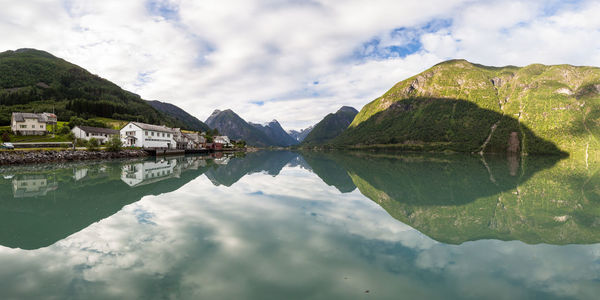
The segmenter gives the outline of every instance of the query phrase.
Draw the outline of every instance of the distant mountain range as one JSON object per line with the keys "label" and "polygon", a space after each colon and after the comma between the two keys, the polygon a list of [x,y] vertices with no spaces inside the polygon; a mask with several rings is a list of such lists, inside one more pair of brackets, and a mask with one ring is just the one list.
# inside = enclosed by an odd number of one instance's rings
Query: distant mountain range
{"label": "distant mountain range", "polygon": [[299,131],[295,130],[291,130],[287,131],[288,134],[297,141],[300,142],[302,142],[306,137],[311,132],[314,127],[314,125],[313,125],[303,129],[302,129]]}
{"label": "distant mountain range", "polygon": [[289,135],[281,126],[277,120],[272,121],[263,125],[254,123],[250,123],[246,121],[230,109],[222,111],[216,109],[205,122],[209,127],[217,129],[222,134],[226,135],[235,140],[245,140],[248,145],[262,147],[286,147],[298,144],[297,140]]}
{"label": "distant mountain range", "polygon": [[267,124],[261,125],[262,124],[248,123],[263,132],[271,141],[272,145],[277,146],[285,147],[294,145],[299,144],[297,140],[289,135],[281,126],[277,120],[273,120]]}

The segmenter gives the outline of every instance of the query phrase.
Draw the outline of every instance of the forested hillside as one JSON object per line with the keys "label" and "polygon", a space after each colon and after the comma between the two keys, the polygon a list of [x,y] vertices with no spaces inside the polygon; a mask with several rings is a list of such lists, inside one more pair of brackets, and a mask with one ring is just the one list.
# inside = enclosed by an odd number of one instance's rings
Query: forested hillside
{"label": "forested hillside", "polygon": [[185,123],[158,111],[143,100],[140,96],[122,89],[114,83],[93,74],[78,66],[56,57],[46,52],[32,49],[21,49],[14,51],[8,51],[0,53],[0,125],[6,125],[10,123],[11,112],[17,111],[24,112],[31,112],[54,111],[62,121],[68,121],[73,115],[85,118],[102,117],[124,120],[136,120],[149,123],[170,125],[174,127],[189,128]]}

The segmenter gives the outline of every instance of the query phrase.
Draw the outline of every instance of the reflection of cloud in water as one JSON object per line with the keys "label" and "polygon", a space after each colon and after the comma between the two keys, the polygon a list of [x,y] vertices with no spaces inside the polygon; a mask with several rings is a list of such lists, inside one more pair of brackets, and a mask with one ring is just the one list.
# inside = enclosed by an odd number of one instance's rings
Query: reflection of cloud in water
{"label": "reflection of cloud in water", "polygon": [[440,244],[392,218],[375,203],[356,191],[344,194],[299,167],[285,167],[278,177],[257,173],[244,177],[232,187],[215,186],[205,177],[197,178],[177,191],[157,196],[148,196],[117,213],[49,247],[27,252],[0,247],[0,279],[3,295],[7,298],[136,298],[271,299],[342,299],[363,297],[366,289],[374,298],[485,298],[503,295],[508,299],[534,297],[572,296],[594,299],[598,292],[600,245],[572,246],[527,245],[520,242],[481,241],[455,246]]}

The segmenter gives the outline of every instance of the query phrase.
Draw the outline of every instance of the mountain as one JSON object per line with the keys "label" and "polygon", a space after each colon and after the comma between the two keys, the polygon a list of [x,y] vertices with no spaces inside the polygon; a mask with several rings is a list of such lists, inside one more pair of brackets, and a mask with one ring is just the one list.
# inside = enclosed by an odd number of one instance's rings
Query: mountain
{"label": "mountain", "polygon": [[281,126],[277,120],[274,120],[264,125],[252,123],[248,123],[263,132],[266,136],[270,138],[274,146],[278,146],[285,147],[298,144],[298,141],[289,135]]}
{"label": "mountain", "polygon": [[228,109],[223,111],[217,110],[214,111],[205,122],[209,127],[218,129],[219,133],[225,135],[234,140],[244,140],[249,145],[263,147],[273,146],[274,142],[264,132],[248,123],[231,110]]}
{"label": "mountain", "polygon": [[306,137],[312,130],[314,127],[314,125],[299,131],[295,130],[289,130],[288,133],[291,137],[295,139],[299,142],[302,142]]}
{"label": "mountain", "polygon": [[188,129],[196,131],[202,131],[204,132],[210,129],[206,124],[196,118],[177,106],[167,103],[154,100],[155,101],[148,101],[146,102],[160,112],[177,120],[187,125]]}
{"label": "mountain", "polygon": [[317,145],[326,143],[330,141],[346,130],[359,111],[349,106],[343,106],[335,113],[329,114],[322,120],[314,126],[314,127],[302,142],[303,145]]}
{"label": "mountain", "polygon": [[68,121],[72,116],[89,117],[104,117],[125,120],[138,120],[143,122],[168,125],[174,127],[189,128],[185,123],[160,112],[144,101],[140,96],[122,89],[114,83],[95,75],[80,67],[43,51],[32,49],[21,49],[14,51],[0,52],[0,125],[9,125],[12,111],[32,112],[55,111],[60,121]]}
{"label": "mountain", "polygon": [[519,152],[523,154],[547,153],[552,154],[566,153],[582,156],[589,151],[598,151],[600,147],[600,84],[600,68],[563,65],[550,66],[535,64],[524,67],[490,67],[471,63],[465,60],[451,60],[437,65],[417,75],[400,82],[382,96],[364,106],[347,130],[330,143],[343,147],[368,147],[385,145],[399,149],[474,152]]}

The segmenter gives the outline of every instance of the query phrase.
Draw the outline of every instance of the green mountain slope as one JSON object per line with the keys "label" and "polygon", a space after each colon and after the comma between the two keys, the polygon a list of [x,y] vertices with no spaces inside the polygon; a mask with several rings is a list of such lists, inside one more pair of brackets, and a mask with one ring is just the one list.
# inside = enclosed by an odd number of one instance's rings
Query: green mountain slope
{"label": "green mountain slope", "polygon": [[15,111],[28,112],[55,111],[60,120],[69,120],[70,116],[91,117],[104,117],[122,120],[137,120],[148,123],[163,124],[175,127],[188,128],[185,123],[161,113],[144,101],[140,96],[122,89],[114,83],[93,74],[78,66],[56,57],[46,52],[32,49],[20,49],[16,51],[8,51],[0,53],[0,125],[10,124],[11,112]]}
{"label": "green mountain slope", "polygon": [[355,117],[358,111],[352,107],[344,106],[335,113],[328,114],[324,119],[317,123],[303,141],[302,144],[307,146],[324,144],[341,134],[350,124]]}
{"label": "green mountain slope", "polygon": [[188,129],[196,131],[206,131],[210,129],[207,125],[195,117],[191,115],[179,107],[172,104],[158,101],[154,100],[155,101],[147,101],[152,107],[166,115],[186,124],[187,128]]}
{"label": "green mountain slope", "polygon": [[341,146],[347,146],[383,144],[414,150],[451,150],[469,152],[506,152],[513,131],[519,143],[519,150],[525,153],[554,153],[562,151],[578,155],[590,149],[600,149],[600,69],[592,67],[578,67],[567,65],[548,66],[536,64],[520,68],[512,66],[502,67],[489,67],[475,64],[462,60],[452,60],[437,65],[420,74],[400,82],[382,96],[363,107],[347,130],[331,143]]}

